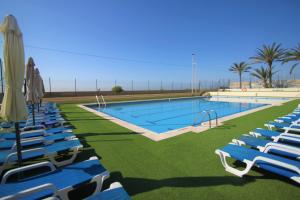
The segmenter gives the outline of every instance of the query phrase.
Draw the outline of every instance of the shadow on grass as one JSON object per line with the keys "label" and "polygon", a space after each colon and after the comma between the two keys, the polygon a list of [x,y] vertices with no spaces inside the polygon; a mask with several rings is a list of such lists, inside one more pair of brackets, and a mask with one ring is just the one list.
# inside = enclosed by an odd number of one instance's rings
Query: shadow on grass
{"label": "shadow on grass", "polygon": [[196,177],[175,177],[157,180],[158,179],[153,179],[133,177],[126,177],[124,178],[120,172],[112,172],[109,179],[105,183],[105,188],[111,183],[117,181],[121,182],[130,196],[132,196],[141,193],[147,192],[164,187],[180,187],[184,188],[185,187],[189,188],[196,187],[206,187],[223,185],[227,185],[242,186],[251,182],[255,181],[255,177],[246,177],[242,178],[233,176],[224,176],[216,177],[218,176]]}
{"label": "shadow on grass", "polygon": [[223,125],[215,127],[215,129],[229,129],[234,128],[237,126],[233,124],[223,124]]}
{"label": "shadow on grass", "polygon": [[96,153],[95,149],[90,146],[84,137],[82,137],[78,136],[79,139],[81,144],[83,145],[83,149],[82,150],[79,154],[76,160],[76,161],[80,162],[88,159],[91,157],[95,156],[99,158],[100,160],[102,157]]}
{"label": "shadow on grass", "polygon": [[69,122],[76,121],[99,121],[106,120],[108,119],[100,118],[90,118],[86,117],[88,118],[78,118],[68,119]]}
{"label": "shadow on grass", "polygon": [[189,188],[217,186],[224,185],[243,186],[250,183],[254,182],[259,179],[274,179],[274,180],[278,179],[281,181],[294,185],[297,187],[299,186],[295,182],[280,176],[255,168],[254,171],[261,171],[263,175],[259,176],[244,176],[243,178],[235,176],[214,176],[192,177],[175,177],[163,179],[153,179],[133,177],[123,177],[121,172],[112,172],[109,179],[105,182],[104,187],[108,187],[112,182],[119,181],[124,187],[130,196],[133,196],[137,194],[147,192],[165,187],[174,187]]}
{"label": "shadow on grass", "polygon": [[70,114],[83,113],[87,114],[87,112],[86,111],[82,111],[70,112],[66,111],[68,112],[65,111],[60,113],[63,114]]}
{"label": "shadow on grass", "polygon": [[129,131],[127,132],[113,132],[97,133],[79,133],[78,136],[83,137],[99,136],[113,136],[128,135],[132,135],[139,134],[134,132]]}
{"label": "shadow on grass", "polygon": [[100,139],[98,140],[89,140],[86,142],[92,142],[90,143],[97,142],[101,142],[99,143],[104,142],[117,142],[128,141],[132,141],[132,139]]}

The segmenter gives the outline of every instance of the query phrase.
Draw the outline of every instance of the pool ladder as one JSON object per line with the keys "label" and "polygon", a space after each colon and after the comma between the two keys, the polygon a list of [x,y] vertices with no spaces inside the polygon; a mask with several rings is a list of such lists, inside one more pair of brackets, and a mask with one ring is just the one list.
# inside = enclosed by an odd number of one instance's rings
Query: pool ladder
{"label": "pool ladder", "polygon": [[107,105],[105,100],[102,94],[100,97],[101,97],[100,101],[98,95],[96,95],[96,99],[99,107],[100,109],[102,104],[105,109]]}
{"label": "pool ladder", "polygon": [[198,125],[197,124],[198,119],[199,120],[201,116],[203,116],[200,122],[199,123],[200,126],[207,117],[209,118],[209,126],[211,129],[211,120],[212,120],[211,116],[212,118],[211,114],[214,114],[215,115],[216,127],[218,124],[218,115],[216,111],[214,110],[205,110],[201,112],[196,116],[196,117],[194,121],[193,127],[194,126]]}

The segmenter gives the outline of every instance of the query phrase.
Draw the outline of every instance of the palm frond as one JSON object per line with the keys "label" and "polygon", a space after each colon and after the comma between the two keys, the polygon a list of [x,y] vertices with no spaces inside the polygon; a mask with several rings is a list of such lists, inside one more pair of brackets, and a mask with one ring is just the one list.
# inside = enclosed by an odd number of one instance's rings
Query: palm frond
{"label": "palm frond", "polygon": [[292,66],[289,73],[290,73],[290,76],[292,74],[296,67],[297,67],[298,63],[297,63],[293,65]]}

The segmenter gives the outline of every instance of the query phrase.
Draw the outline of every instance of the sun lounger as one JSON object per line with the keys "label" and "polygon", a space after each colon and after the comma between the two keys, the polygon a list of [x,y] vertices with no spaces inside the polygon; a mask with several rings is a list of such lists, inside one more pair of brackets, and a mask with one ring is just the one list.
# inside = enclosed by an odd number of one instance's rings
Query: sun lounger
{"label": "sun lounger", "polygon": [[[227,171],[241,177],[249,172],[253,166],[256,166],[267,171],[275,173],[288,178],[300,184],[300,162],[293,160],[274,155],[262,152],[233,144],[229,144],[224,147],[216,150],[215,153],[220,156],[221,162],[225,169]],[[244,170],[240,170],[230,166],[227,162],[226,158],[230,157],[246,164],[246,168]]]}
{"label": "sun lounger", "polygon": [[262,152],[267,153],[271,153],[296,159],[300,160],[300,148],[295,146],[285,144],[263,139],[258,138],[248,135],[243,135],[238,139],[233,139],[232,142],[240,146],[245,146],[243,145],[249,146],[253,148],[255,148]]}
{"label": "sun lounger", "polygon": [[274,128],[281,130],[288,131],[300,132],[300,123],[299,125],[297,124],[298,125],[295,124],[281,123],[273,121],[271,121],[265,124],[265,126],[269,128],[271,131]]}
{"label": "sun lounger", "polygon": [[287,115],[285,116],[274,119],[276,120],[273,121],[281,123],[286,123],[290,124],[293,123],[299,123],[300,121],[298,115],[297,117],[293,115]]}
{"label": "sun lounger", "polygon": [[[29,138],[25,139],[27,138],[21,140],[21,145],[23,148],[27,148],[32,146],[43,145],[47,145],[53,143],[57,141],[63,140],[67,140],[75,138],[75,136],[73,133],[67,132],[63,132],[65,133],[60,133],[44,136]],[[0,150],[16,150],[16,141],[14,140],[0,140]]]}
{"label": "sun lounger", "polygon": [[128,200],[132,199],[130,197],[122,186],[119,182],[115,182],[111,184],[109,188],[101,192],[99,192],[92,196],[85,199],[86,200]]}
{"label": "sun lounger", "polygon": [[255,130],[250,132],[249,134],[255,137],[265,137],[274,141],[275,142],[280,142],[278,141],[290,143],[297,145],[300,145],[300,135],[284,132],[280,132],[272,130],[268,130],[260,128],[256,128]]}
{"label": "sun lounger", "polygon": [[[46,121],[42,120],[40,121],[39,120],[35,121],[35,124],[38,125],[45,125],[43,126],[48,127],[50,128],[54,126],[65,126],[63,125],[67,122],[66,121],[52,120],[48,120]],[[27,121],[25,124],[21,124],[22,127],[31,126],[34,124],[33,121]]]}
{"label": "sun lounger", "polygon": [[[65,141],[63,141],[54,143],[40,147],[30,149],[22,150],[22,159],[25,160],[30,160],[39,157],[44,157],[50,160],[53,164],[57,166],[61,166],[69,164],[73,162],[77,155],[80,149],[83,147],[77,138],[76,138]],[[0,174],[5,169],[9,168],[17,162],[17,152],[15,151],[0,151]],[[68,152],[72,156],[71,157],[65,160],[60,161],[56,160],[56,156],[61,152]]]}
{"label": "sun lounger", "polygon": [[[56,169],[52,163],[48,162],[44,162],[31,165],[11,170],[5,173],[2,179],[0,186],[0,199],[4,200],[21,199],[43,199],[52,196],[57,196],[61,199],[69,199],[68,195],[70,191],[74,190],[79,188],[90,183],[97,183],[96,188],[93,193],[96,194],[101,190],[103,181],[109,177],[108,171],[101,165],[99,160],[95,157],[93,157],[88,160],[78,163],[67,166],[60,169]],[[11,176],[18,174],[18,173],[32,170],[36,170],[43,167],[47,167],[52,172],[47,172],[42,174],[16,182],[7,182]]]}
{"label": "sun lounger", "polygon": [[[20,135],[21,139],[34,137],[45,136],[58,133],[67,132],[72,132],[72,129],[71,129],[67,127],[55,127],[57,128],[43,129],[39,129],[28,131],[24,131],[20,133]],[[15,132],[9,132],[7,133],[0,133],[0,140],[14,140],[16,139],[16,135]]]}

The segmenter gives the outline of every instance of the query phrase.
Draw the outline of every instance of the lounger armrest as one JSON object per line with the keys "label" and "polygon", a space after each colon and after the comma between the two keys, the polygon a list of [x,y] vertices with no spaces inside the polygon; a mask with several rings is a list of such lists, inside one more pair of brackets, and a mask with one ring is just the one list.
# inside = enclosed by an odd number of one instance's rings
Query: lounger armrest
{"label": "lounger armrest", "polygon": [[[17,153],[18,152],[14,151],[12,152],[6,156],[5,161],[5,163],[9,163],[11,158],[12,160],[11,162],[13,163],[17,162],[13,160],[14,157],[17,157]],[[22,155],[27,153],[34,152],[43,152],[41,153],[45,154],[45,149],[41,148],[33,148],[35,149],[22,150]]]}
{"label": "lounger armrest", "polygon": [[[288,133],[290,131],[300,132],[300,129],[296,128],[288,127],[284,127],[283,129],[285,133]],[[291,124],[291,126],[292,126],[297,124]],[[298,123],[297,125],[299,125]]]}
{"label": "lounger armrest", "polygon": [[111,182],[109,189],[114,189],[123,187],[120,182],[113,182],[112,184]]}
{"label": "lounger armrest", "polygon": [[277,150],[287,152],[293,154],[298,155],[299,158],[300,154],[300,148],[293,146],[282,144],[274,142],[271,142],[267,144],[264,148],[263,152],[267,153],[272,150]]}
{"label": "lounger armrest", "polygon": [[37,132],[43,132],[44,135],[47,135],[46,131],[44,130],[46,129],[36,129],[38,130],[33,130],[21,132],[20,135],[21,137],[25,135],[30,134]]}
{"label": "lounger armrest", "polygon": [[35,126],[28,126],[23,128],[22,131],[36,130],[39,129],[45,129],[45,126],[41,125],[37,125]]}
{"label": "lounger armrest", "polygon": [[24,190],[15,194],[8,196],[4,197],[3,200],[9,200],[22,199],[27,197],[31,195],[32,194],[43,191],[44,190],[52,191],[52,197],[54,197],[58,195],[58,193],[57,189],[53,184],[49,183],[41,185],[25,190]]}
{"label": "lounger armrest", "polygon": [[268,128],[269,130],[273,130],[271,129],[275,127],[275,126],[271,124],[267,123],[263,125]]}
{"label": "lounger armrest", "polygon": [[13,175],[18,173],[27,171],[43,167],[47,167],[52,171],[56,170],[55,166],[51,163],[47,161],[43,162],[42,162],[34,164],[21,167],[13,169],[10,170],[5,173],[2,178],[1,184],[5,184],[8,179]]}
{"label": "lounger armrest", "polygon": [[300,139],[300,135],[289,133],[283,133],[278,136],[279,137],[289,137],[291,140],[291,136],[294,140],[294,138]]}
{"label": "lounger armrest", "polygon": [[244,141],[237,139],[232,139],[232,143],[233,143],[239,146],[242,146],[246,145]]}
{"label": "lounger armrest", "polygon": [[[43,138],[39,137],[35,137],[33,138],[27,138],[21,139],[20,144],[21,142],[21,146],[26,145],[26,143],[36,142],[41,143],[44,141]],[[18,149],[16,147],[16,143],[15,141],[11,149],[14,150]]]}
{"label": "lounger armrest", "polygon": [[263,161],[274,165],[276,166],[280,166],[281,167],[295,172],[296,173],[300,174],[300,168],[299,168],[296,166],[283,162],[269,158],[267,158],[262,156],[258,156],[252,161],[255,163],[259,161]]}

